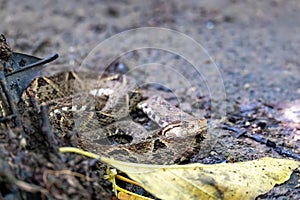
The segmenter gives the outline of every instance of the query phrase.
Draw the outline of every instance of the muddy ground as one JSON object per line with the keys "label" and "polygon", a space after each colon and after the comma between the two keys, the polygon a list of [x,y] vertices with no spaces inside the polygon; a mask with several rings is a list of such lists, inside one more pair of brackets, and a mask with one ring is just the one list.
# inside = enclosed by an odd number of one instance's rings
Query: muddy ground
{"label": "muddy ground", "polygon": [[[137,80],[157,81],[164,80],[182,101],[182,110],[208,118],[212,124],[217,123],[217,127],[209,132],[218,138],[210,154],[205,158],[195,156],[189,161],[194,162],[212,163],[244,161],[269,156],[273,157],[299,159],[300,148],[299,133],[299,115],[287,120],[290,116],[284,116],[281,110],[288,109],[293,105],[298,105],[299,113],[299,102],[295,101],[300,98],[300,68],[299,59],[300,5],[297,0],[286,1],[282,0],[262,1],[216,0],[204,2],[192,1],[131,1],[73,1],[68,2],[56,0],[52,1],[13,1],[0,0],[0,32],[6,35],[8,42],[14,51],[35,55],[41,57],[53,52],[59,53],[60,58],[49,66],[54,70],[62,68],[81,68],[83,63],[98,71],[103,71],[112,59],[124,64]],[[21,148],[17,140],[12,146],[5,138],[1,140],[0,198],[11,199],[39,199],[46,194],[48,198],[69,199],[112,199],[111,184],[102,179],[103,171],[94,166],[86,158],[74,155],[60,156],[57,152],[57,146],[74,145],[71,141],[56,141],[54,148],[44,137],[38,134],[39,127],[33,127],[36,133],[31,135],[26,148]],[[137,50],[112,58],[113,51],[123,45],[127,47],[134,46],[135,42],[134,38],[126,38],[119,44],[112,40],[110,48],[97,49],[101,52],[89,57],[89,53],[104,40],[123,31],[147,26],[152,27],[164,27],[184,33],[204,47],[211,58],[203,52],[197,52],[189,45],[180,46],[181,53],[176,52],[172,53],[156,49]],[[300,176],[299,171],[292,174],[290,181],[273,189],[268,193],[260,197],[260,199],[300,199],[299,180]],[[191,87],[181,83],[166,71],[160,72],[161,65],[174,69],[186,77]],[[182,52],[186,55],[193,55],[201,69],[200,73],[194,70],[189,59],[183,59]],[[253,140],[253,133],[274,142],[265,144]],[[132,70],[144,64],[148,64],[156,70],[155,74],[147,70]],[[81,173],[91,178],[91,180],[75,176],[70,171]],[[112,72],[122,72],[122,65],[108,69]],[[164,45],[176,43],[171,38],[160,42]],[[37,189],[21,185],[25,182],[41,187]],[[282,150],[292,152],[286,153],[279,152],[278,147]],[[220,128],[225,122],[227,130]],[[43,177],[47,169],[48,178]],[[46,70],[42,73],[51,73],[51,70]],[[62,172],[58,170],[71,170]],[[214,68],[214,62],[218,68]]]}

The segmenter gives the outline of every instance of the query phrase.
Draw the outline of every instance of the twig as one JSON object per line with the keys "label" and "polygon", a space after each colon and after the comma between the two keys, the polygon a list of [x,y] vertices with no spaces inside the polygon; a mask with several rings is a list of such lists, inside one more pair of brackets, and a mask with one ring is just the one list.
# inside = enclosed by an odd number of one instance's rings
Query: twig
{"label": "twig", "polygon": [[262,144],[264,144],[269,147],[273,148],[275,151],[281,155],[282,155],[293,158],[299,160],[300,160],[300,155],[289,150],[287,150],[283,147],[278,145],[274,142],[261,136],[260,135],[251,133],[245,129],[242,128],[242,129],[235,127],[233,127],[225,123],[224,123],[221,128],[231,131],[235,133],[234,137],[238,138],[242,136],[244,136]]}

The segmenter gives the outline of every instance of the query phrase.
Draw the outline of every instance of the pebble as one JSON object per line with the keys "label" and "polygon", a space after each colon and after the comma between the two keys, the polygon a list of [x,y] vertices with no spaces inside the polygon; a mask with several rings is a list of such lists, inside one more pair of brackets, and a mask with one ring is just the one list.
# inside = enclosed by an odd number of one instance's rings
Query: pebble
{"label": "pebble", "polygon": [[206,28],[210,30],[214,28],[215,27],[215,23],[212,21],[210,20],[205,23]]}
{"label": "pebble", "polygon": [[248,89],[252,86],[248,83],[244,84],[244,89]]}

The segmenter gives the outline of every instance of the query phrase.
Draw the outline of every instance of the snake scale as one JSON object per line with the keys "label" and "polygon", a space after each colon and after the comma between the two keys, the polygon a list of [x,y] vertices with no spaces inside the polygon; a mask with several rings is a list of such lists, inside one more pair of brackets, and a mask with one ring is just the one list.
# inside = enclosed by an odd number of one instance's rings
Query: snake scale
{"label": "snake scale", "polygon": [[207,151],[208,145],[203,145],[203,141],[206,135],[207,125],[207,120],[203,118],[198,119],[176,107],[160,96],[156,95],[145,98],[140,91],[136,87],[135,82],[130,78],[124,75],[103,75],[99,77],[84,73],[80,73],[82,77],[74,72],[62,72],[49,77],[41,77],[34,80],[24,93],[22,97],[25,102],[33,98],[37,104],[47,104],[49,108],[49,118],[53,128],[54,132],[63,137],[66,133],[76,130],[79,136],[79,146],[89,151],[102,155],[125,161],[142,163],[165,164],[176,163],[183,160],[191,154]]}

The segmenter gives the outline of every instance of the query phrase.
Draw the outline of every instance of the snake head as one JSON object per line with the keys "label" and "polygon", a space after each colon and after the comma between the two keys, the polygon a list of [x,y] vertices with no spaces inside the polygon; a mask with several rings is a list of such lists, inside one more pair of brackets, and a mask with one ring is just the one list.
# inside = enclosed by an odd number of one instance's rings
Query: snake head
{"label": "snake head", "polygon": [[204,134],[204,133],[207,129],[207,120],[205,119],[189,119],[191,120],[187,120],[175,121],[169,124],[165,127],[162,130],[160,134],[168,138],[177,137],[186,137],[195,136],[200,134]]}

